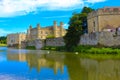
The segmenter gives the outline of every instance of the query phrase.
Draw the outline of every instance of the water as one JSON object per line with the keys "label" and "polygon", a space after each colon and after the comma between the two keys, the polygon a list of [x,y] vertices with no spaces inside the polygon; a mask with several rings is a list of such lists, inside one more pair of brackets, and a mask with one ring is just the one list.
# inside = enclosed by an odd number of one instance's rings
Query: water
{"label": "water", "polygon": [[105,60],[95,59],[82,58],[73,53],[73,54],[64,53],[58,52],[45,51],[37,50],[25,50],[9,49],[5,47],[0,47],[0,80],[120,80],[120,60],[115,60],[109,59]]}

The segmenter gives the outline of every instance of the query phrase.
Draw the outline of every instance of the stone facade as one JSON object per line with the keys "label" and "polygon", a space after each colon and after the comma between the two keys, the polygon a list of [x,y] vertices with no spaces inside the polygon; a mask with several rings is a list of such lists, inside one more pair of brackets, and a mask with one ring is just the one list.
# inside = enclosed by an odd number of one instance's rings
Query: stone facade
{"label": "stone facade", "polygon": [[48,46],[64,46],[65,45],[64,41],[65,40],[61,37],[58,38],[46,39],[46,41],[45,45]]}
{"label": "stone facade", "polygon": [[14,34],[8,34],[7,37],[7,44],[9,47],[13,46],[11,47],[16,47],[16,45],[19,49],[21,46],[21,42],[25,40],[26,40],[26,34],[24,33],[18,33]]}
{"label": "stone facade", "polygon": [[44,45],[44,40],[38,39],[30,41],[22,41],[21,44],[21,48],[25,49],[27,46],[35,46],[36,49],[41,49]]}
{"label": "stone facade", "polygon": [[98,44],[106,46],[119,46],[120,44],[119,40],[120,42],[120,37],[119,30],[116,34],[116,31],[112,32],[106,32],[102,31],[104,32],[96,32],[88,34],[86,34],[82,35],[79,43],[81,45],[98,45]]}
{"label": "stone facade", "polygon": [[104,7],[106,8],[102,8],[92,12],[88,14],[87,20],[88,22],[88,33],[94,32],[109,31],[115,31],[116,29],[116,28],[120,27],[120,7]]}
{"label": "stone facade", "polygon": [[39,50],[42,46],[43,48],[44,43],[43,40],[49,37],[56,37],[54,38],[63,37],[66,33],[66,31],[63,27],[63,22],[60,22],[60,26],[57,26],[57,22],[55,20],[53,26],[49,26],[45,27],[44,28],[40,26],[40,23],[39,25],[38,23],[36,28],[32,28],[32,27],[31,25],[27,31],[27,34],[20,33],[12,34],[8,34],[7,37],[7,45],[13,47],[13,46],[16,47],[21,48],[25,48],[27,46],[35,46],[37,50],[38,48]]}
{"label": "stone facade", "polygon": [[51,36],[56,38],[57,37],[61,37],[65,35],[66,34],[66,30],[63,28],[63,24],[64,23],[60,22],[60,26],[57,26],[57,22],[55,20],[53,26],[48,26],[44,28],[39,25],[41,24],[37,24],[37,27],[36,28],[32,28],[32,27],[31,25],[27,31],[27,40],[41,39],[46,39],[47,37],[51,37]]}

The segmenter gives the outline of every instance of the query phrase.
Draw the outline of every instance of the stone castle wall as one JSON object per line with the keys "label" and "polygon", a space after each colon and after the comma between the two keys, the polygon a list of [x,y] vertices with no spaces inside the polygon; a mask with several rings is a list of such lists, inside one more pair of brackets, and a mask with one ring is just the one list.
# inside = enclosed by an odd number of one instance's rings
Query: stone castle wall
{"label": "stone castle wall", "polygon": [[104,28],[107,28],[105,27],[110,28],[116,28],[120,27],[120,21],[119,23],[120,19],[120,8],[111,8],[107,7],[109,8],[102,8],[92,12],[88,14],[87,18],[88,24],[88,33],[95,32],[100,32],[104,30]]}
{"label": "stone castle wall", "polygon": [[[88,34],[85,34],[81,36],[79,43],[79,45],[96,45],[100,44],[101,45],[110,47],[111,46],[120,46],[120,31],[116,32],[118,33],[114,32],[96,32]],[[45,41],[38,39],[31,41],[26,41],[28,42],[23,41],[21,45],[21,48],[26,48],[26,46],[34,46],[37,48],[35,49],[40,49],[44,46],[65,46],[64,39],[61,37],[57,38],[46,39]]]}
{"label": "stone castle wall", "polygon": [[81,36],[80,43],[78,44],[85,45],[97,45],[98,44],[106,46],[119,46],[120,44],[120,35],[118,31],[116,35],[116,32],[94,32],[96,33],[87,34],[83,34],[85,35]]}
{"label": "stone castle wall", "polygon": [[64,40],[62,37],[58,37],[60,38],[56,38],[46,39],[46,44],[44,45],[49,46],[64,46],[65,45]]}
{"label": "stone castle wall", "polygon": [[79,44],[82,45],[97,45],[98,43],[98,33],[93,33],[89,34],[85,34],[81,36]]}
{"label": "stone castle wall", "polygon": [[44,45],[44,41],[39,39],[35,39],[37,40],[29,41],[25,41],[21,42],[21,48],[25,49],[27,46],[35,46],[37,50],[38,49],[41,49]]}
{"label": "stone castle wall", "polygon": [[39,39],[28,41],[23,41],[21,45],[21,48],[25,49],[27,46],[35,46],[37,48],[35,49],[40,49],[44,46],[64,46],[65,45],[64,41],[65,40],[61,37],[57,38],[52,38],[44,40]]}

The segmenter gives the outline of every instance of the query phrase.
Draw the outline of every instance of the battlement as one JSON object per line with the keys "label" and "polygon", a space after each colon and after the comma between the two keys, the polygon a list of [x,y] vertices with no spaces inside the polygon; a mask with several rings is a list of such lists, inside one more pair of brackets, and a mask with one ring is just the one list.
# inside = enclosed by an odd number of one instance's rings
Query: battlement
{"label": "battlement", "polygon": [[98,9],[88,14],[88,18],[87,16],[88,19],[91,18],[102,15],[120,15],[120,7],[103,7],[105,8]]}

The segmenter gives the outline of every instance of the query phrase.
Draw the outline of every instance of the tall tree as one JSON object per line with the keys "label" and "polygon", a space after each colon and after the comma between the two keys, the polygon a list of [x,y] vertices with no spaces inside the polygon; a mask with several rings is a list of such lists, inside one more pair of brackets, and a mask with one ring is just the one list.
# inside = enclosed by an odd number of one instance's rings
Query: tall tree
{"label": "tall tree", "polygon": [[76,14],[72,14],[74,15],[70,18],[69,25],[67,32],[68,33],[64,36],[64,40],[66,45],[65,45],[67,50],[69,51],[73,51],[74,47],[76,47],[78,45],[80,38],[80,37],[82,34],[87,32],[87,14],[93,10],[94,9],[92,9],[88,7],[84,7],[81,12],[81,13]]}
{"label": "tall tree", "polygon": [[0,43],[2,44],[6,44],[6,39],[8,39],[4,36],[1,36],[0,39]]}

